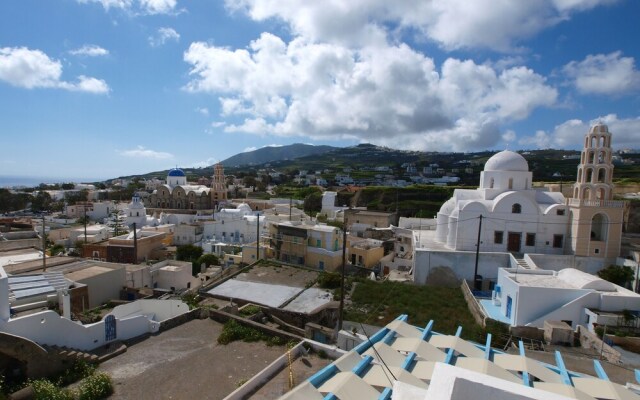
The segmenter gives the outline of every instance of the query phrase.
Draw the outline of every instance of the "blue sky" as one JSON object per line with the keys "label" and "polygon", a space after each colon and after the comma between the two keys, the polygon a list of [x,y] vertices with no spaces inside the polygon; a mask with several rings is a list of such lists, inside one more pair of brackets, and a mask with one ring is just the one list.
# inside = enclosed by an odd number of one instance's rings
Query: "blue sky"
{"label": "blue sky", "polygon": [[0,175],[90,179],[103,179],[169,168],[208,165],[249,149],[300,142],[344,146],[365,142],[402,149],[453,151],[475,151],[490,149],[578,148],[590,123],[599,120],[607,123],[614,134],[614,147],[640,147],[640,111],[639,30],[640,2],[629,0],[542,0],[531,2],[500,0],[403,0],[311,1],[275,0],[53,0],[0,1],[0,130],[3,139]]}

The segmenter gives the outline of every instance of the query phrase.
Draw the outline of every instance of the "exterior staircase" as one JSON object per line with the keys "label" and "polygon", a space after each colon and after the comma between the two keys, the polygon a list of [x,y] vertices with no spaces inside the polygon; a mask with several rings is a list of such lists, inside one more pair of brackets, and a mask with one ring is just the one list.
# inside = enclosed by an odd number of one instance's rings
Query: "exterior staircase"
{"label": "exterior staircase", "polygon": [[74,361],[83,361],[87,363],[93,364],[97,364],[99,362],[99,358],[97,355],[84,352],[80,350],[71,349],[64,346],[60,347],[55,345],[51,346],[46,345],[42,347],[44,347],[48,353],[59,358],[63,360]]}
{"label": "exterior staircase", "polygon": [[515,258],[519,268],[527,269],[531,269],[529,265],[525,260],[524,258]]}

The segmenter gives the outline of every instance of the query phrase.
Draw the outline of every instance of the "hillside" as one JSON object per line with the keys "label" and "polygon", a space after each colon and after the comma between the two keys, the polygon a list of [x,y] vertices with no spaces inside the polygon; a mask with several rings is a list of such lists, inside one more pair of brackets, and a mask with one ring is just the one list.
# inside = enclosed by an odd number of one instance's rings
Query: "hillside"
{"label": "hillside", "polygon": [[246,165],[258,165],[276,161],[289,160],[298,158],[323,154],[336,149],[335,147],[329,146],[319,146],[298,143],[290,145],[277,147],[264,147],[256,150],[235,155],[221,162],[226,167],[238,167]]}

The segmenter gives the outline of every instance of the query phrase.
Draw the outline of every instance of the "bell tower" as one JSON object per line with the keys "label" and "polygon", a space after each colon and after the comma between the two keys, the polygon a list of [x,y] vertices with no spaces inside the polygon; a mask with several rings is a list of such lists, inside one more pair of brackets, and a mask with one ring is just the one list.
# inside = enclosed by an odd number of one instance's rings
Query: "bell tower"
{"label": "bell tower", "polygon": [[571,249],[573,254],[580,256],[614,259],[619,255],[622,229],[624,201],[613,201],[613,171],[611,141],[611,135],[606,124],[598,123],[590,128],[589,132],[585,136],[577,173],[577,178],[573,188],[573,198],[569,200],[571,225],[570,232]]}
{"label": "bell tower", "polygon": [[219,205],[227,202],[227,192],[224,171],[224,169],[221,163],[217,163],[214,167],[214,175],[212,176],[211,195],[211,204],[213,209],[218,209]]}

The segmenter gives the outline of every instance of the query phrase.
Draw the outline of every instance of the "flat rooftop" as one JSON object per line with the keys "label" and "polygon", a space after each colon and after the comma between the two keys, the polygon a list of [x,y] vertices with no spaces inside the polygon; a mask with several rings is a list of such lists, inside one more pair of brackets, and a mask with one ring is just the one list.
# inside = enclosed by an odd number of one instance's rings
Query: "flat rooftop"
{"label": "flat rooftop", "polygon": [[78,281],[100,275],[110,272],[114,270],[113,268],[109,268],[107,267],[94,265],[89,267],[66,274],[66,278],[73,281]]}

